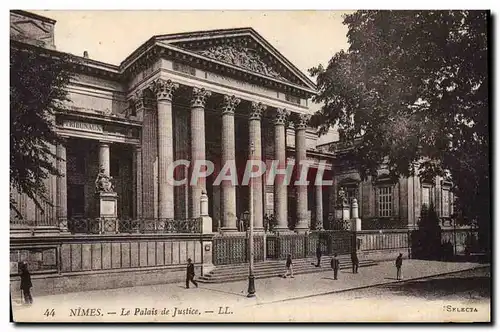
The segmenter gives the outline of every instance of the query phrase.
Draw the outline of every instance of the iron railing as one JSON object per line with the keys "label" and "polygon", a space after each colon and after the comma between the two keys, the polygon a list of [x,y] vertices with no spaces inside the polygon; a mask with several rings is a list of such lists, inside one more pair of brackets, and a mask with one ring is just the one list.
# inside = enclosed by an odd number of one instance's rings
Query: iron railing
{"label": "iron railing", "polygon": [[[265,237],[262,234],[254,235],[254,257],[255,261],[260,261],[264,259],[264,245],[266,248],[266,259],[285,259],[287,254],[291,254],[293,258],[299,258],[314,257],[316,254],[316,249],[319,244],[323,254],[331,255],[335,253],[340,254],[349,254],[352,250],[355,237],[354,233],[349,231],[315,231],[306,234],[292,233],[267,233]],[[224,234],[213,237],[213,261],[215,265],[236,264],[246,263],[249,259],[249,253],[248,234],[238,234],[232,235]]]}
{"label": "iron railing", "polygon": [[202,233],[202,222],[200,218],[178,219],[167,218],[161,219],[136,219],[102,218],[70,218],[68,221],[68,230],[72,233],[94,234],[109,233],[141,233],[146,234],[150,233],[154,234],[159,233]]}

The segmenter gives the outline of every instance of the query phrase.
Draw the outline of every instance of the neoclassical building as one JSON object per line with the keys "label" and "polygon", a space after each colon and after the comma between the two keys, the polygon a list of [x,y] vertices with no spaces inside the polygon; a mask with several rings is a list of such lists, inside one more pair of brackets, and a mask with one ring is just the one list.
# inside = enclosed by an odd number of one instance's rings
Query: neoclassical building
{"label": "neoclassical building", "polygon": [[[333,230],[337,219],[348,219],[351,206],[347,206],[348,216],[340,214],[338,196],[341,186],[349,204],[356,197],[359,221],[351,231],[358,231],[358,249],[368,253],[409,247],[408,231],[417,227],[422,205],[433,203],[443,221],[451,220],[453,211],[451,183],[438,178],[433,184],[422,183],[417,177],[388,180],[382,168],[378,177],[362,181],[356,171],[345,167],[337,161],[342,150],[338,142],[318,144],[317,130],[307,124],[317,106],[310,102],[316,91],[315,84],[251,27],[152,36],[117,66],[101,62],[82,50],[74,67],[74,77],[68,87],[68,111],[56,116],[56,131],[65,141],[53,149],[60,158],[56,163],[63,176],[50,176],[45,182],[51,202],[42,211],[24,195],[11,191],[24,218],[11,217],[11,277],[17,275],[16,262],[27,259],[40,276],[40,286],[53,293],[75,282],[84,289],[91,289],[160,282],[182,278],[185,260],[189,257],[200,267],[210,270],[214,265],[245,261],[245,223],[252,200],[255,231],[260,234],[267,228],[265,215],[274,215],[276,235],[261,238],[254,243],[266,258],[280,258],[283,254],[294,250],[295,256],[313,254],[317,239],[308,237],[309,230]],[[54,20],[24,11],[10,11],[11,46],[51,55],[59,53],[54,42]],[[267,174],[253,180],[252,198],[248,186],[241,183],[248,159],[262,160],[268,165],[275,159],[281,167],[303,163],[308,165],[308,186],[288,185],[281,180],[268,181]],[[209,160],[215,165],[213,174],[193,184],[174,185],[168,175],[169,166],[177,160]],[[226,181],[214,186],[215,178],[228,162],[235,164],[239,184]],[[112,204],[106,201],[108,193],[97,195],[98,177],[112,180]],[[174,180],[188,179],[194,169],[181,165],[174,169]],[[114,214],[119,222],[98,220],[104,212]],[[316,176],[333,181],[331,185],[315,185]],[[393,229],[389,237],[381,233],[380,229]],[[294,178],[302,171],[294,166]]]}
{"label": "neoclassical building", "polygon": [[[209,199],[209,212],[214,221],[214,230],[237,231],[237,220],[248,208],[248,187],[222,182],[220,186],[212,185],[219,169],[228,162],[235,161],[237,169],[243,172],[250,153],[249,144],[254,143],[254,158],[269,162],[276,159],[282,164],[308,160],[312,172],[322,160],[330,170],[332,154],[316,151],[316,131],[308,126],[310,99],[315,92],[315,85],[299,70],[252,28],[242,28],[155,36],[143,44],[117,67],[91,59],[86,52],[75,71],[76,75],[69,88],[70,112],[57,116],[57,132],[66,139],[65,144],[56,147],[57,155],[65,160],[56,165],[64,176],[47,181],[56,207],[42,217],[37,209],[21,199],[21,208],[27,219],[44,218],[47,225],[52,220],[97,217],[94,182],[101,165],[113,179],[118,200],[117,213],[119,218],[167,218],[184,219],[199,217],[200,194],[205,190]],[[310,210],[308,204],[321,214],[320,221],[328,214],[322,192],[310,188],[281,185],[267,185],[267,179],[254,180],[255,227],[262,230],[264,214],[276,214],[279,228],[288,228],[288,218],[297,219],[295,228],[309,229]],[[167,180],[167,167],[178,159],[213,161],[216,168],[215,173],[195,186],[174,186]],[[53,49],[53,20],[14,12],[12,16],[12,33],[33,36],[39,41],[45,41],[44,47]],[[176,167],[175,178],[183,178],[190,174],[188,168]]]}

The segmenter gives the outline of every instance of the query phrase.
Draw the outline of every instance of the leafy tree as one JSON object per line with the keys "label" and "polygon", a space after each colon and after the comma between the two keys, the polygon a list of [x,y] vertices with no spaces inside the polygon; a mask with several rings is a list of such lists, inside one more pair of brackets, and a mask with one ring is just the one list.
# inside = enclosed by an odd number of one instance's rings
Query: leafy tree
{"label": "leafy tree", "polygon": [[338,124],[340,140],[352,148],[342,157],[355,165],[364,179],[374,174],[381,164],[385,162],[392,176],[409,176],[415,173],[431,181],[436,175],[451,176],[458,199],[458,207],[469,220],[478,220],[484,243],[489,249],[490,208],[488,80],[488,11],[358,11],[343,18],[348,28],[349,50],[336,53],[325,68],[321,65],[309,70],[310,74],[316,77],[319,93],[315,101],[324,104],[312,121],[325,133],[332,125]]}
{"label": "leafy tree", "polygon": [[[65,104],[68,100],[66,87],[71,77],[71,70],[74,59],[68,55],[27,44],[16,40],[11,40],[10,49],[10,118],[11,122],[10,145],[10,185],[20,193],[25,194],[43,211],[41,201],[51,203],[46,196],[44,181],[49,175],[60,175],[54,162],[56,158],[55,151],[52,147],[59,143],[60,139],[54,130],[55,118],[55,113],[62,113],[66,111]],[[22,217],[16,206],[16,201],[10,196],[10,208],[14,210],[18,216]]]}

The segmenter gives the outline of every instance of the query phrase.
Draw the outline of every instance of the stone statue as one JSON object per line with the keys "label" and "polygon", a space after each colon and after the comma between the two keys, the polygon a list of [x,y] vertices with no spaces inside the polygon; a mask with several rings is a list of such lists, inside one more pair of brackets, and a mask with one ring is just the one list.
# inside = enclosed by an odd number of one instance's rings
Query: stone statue
{"label": "stone statue", "polygon": [[107,175],[103,166],[101,166],[95,182],[96,188],[96,192],[98,193],[105,192],[109,193],[110,192],[114,192],[114,187],[111,181],[112,177]]}
{"label": "stone statue", "polygon": [[337,201],[338,205],[343,205],[347,204],[347,201],[346,192],[345,192],[343,187],[340,187],[338,193],[338,199]]}

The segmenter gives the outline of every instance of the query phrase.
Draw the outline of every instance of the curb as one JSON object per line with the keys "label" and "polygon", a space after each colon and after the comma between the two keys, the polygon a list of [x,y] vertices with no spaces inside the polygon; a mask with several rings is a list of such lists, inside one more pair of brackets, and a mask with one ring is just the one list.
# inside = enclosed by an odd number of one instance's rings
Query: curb
{"label": "curb", "polygon": [[370,288],[384,285],[400,283],[417,280],[428,279],[428,278],[442,276],[462,272],[485,268],[491,268],[491,264],[487,264],[483,266],[478,266],[461,270],[435,274],[426,276],[412,278],[408,279],[384,282],[374,284],[343,289],[331,291],[315,294],[301,296],[266,302],[257,303],[256,305],[262,305],[283,302],[303,299],[320,296],[334,294],[339,293]]}

